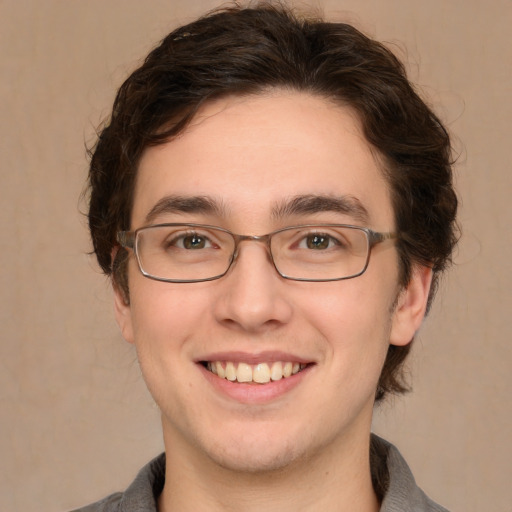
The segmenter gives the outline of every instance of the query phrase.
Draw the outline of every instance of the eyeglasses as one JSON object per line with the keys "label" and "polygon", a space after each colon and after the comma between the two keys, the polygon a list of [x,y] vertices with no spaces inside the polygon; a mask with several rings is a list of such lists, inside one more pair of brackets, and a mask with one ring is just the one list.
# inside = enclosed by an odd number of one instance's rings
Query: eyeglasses
{"label": "eyeglasses", "polygon": [[363,227],[339,224],[305,225],[287,227],[261,236],[238,235],[220,227],[198,224],[181,224],[169,223],[143,227],[134,231],[120,231],[117,236],[119,244],[134,251],[141,273],[148,278],[165,282],[186,283],[215,280],[225,275],[237,257],[240,243],[247,241],[266,243],[272,263],[279,275],[287,279],[299,281],[333,281],[354,278],[364,273],[367,268],[372,247],[386,240],[397,238],[396,233],[379,233]]}

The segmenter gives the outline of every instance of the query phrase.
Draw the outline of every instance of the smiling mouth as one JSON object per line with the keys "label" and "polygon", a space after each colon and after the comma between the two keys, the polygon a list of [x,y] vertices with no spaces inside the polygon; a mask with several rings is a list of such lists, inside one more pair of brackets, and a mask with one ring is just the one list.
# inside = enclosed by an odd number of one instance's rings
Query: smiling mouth
{"label": "smiling mouth", "polygon": [[275,381],[290,377],[305,369],[309,365],[296,362],[284,362],[278,361],[270,363],[260,363],[253,365],[241,362],[240,363],[215,361],[203,362],[203,365],[207,370],[221,378],[232,382],[266,384]]}

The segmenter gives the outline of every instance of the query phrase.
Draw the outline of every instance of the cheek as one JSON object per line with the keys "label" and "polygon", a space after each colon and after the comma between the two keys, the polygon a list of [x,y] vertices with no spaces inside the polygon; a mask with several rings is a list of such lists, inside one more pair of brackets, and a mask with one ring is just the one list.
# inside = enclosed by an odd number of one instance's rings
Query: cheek
{"label": "cheek", "polygon": [[[352,371],[359,366],[361,370],[373,368],[379,373],[388,349],[392,319],[392,307],[395,297],[393,282],[387,283],[378,283],[363,276],[355,279],[331,283],[322,283],[322,289],[312,290],[302,297],[301,313],[307,323],[313,325],[325,341],[328,354],[339,371]],[[312,296],[316,297],[316,301],[311,301]]]}
{"label": "cheek", "polygon": [[[320,283],[322,287],[306,291],[301,298],[301,311],[308,316],[315,317],[328,329],[332,329],[335,333],[339,328],[340,334],[348,329],[362,333],[369,332],[382,327],[383,323],[389,323],[395,298],[394,286],[380,283],[373,282],[369,279],[364,280],[362,276],[351,280],[328,283]],[[315,297],[314,301],[310,297]]]}
{"label": "cheek", "polygon": [[[178,285],[153,281],[143,278],[145,282],[133,282],[131,308],[134,337],[138,360],[146,383],[155,400],[162,408],[167,409],[179,406],[178,389],[187,389],[191,386],[190,375],[191,353],[198,348],[194,340],[205,340],[207,311],[206,313],[207,294],[190,293],[190,289],[184,290]],[[169,394],[171,389],[176,391]]]}
{"label": "cheek", "polygon": [[191,333],[200,329],[207,316],[208,294],[191,293],[192,290],[185,288],[181,285],[152,281],[145,278],[145,283],[133,288],[133,299],[131,304],[135,336],[135,340],[144,338],[156,343],[164,341],[168,343],[187,338]]}

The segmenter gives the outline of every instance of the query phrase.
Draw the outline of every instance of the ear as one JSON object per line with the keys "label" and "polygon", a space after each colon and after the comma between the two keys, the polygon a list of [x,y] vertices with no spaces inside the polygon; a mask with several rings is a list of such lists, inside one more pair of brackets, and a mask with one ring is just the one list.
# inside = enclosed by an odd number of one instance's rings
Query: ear
{"label": "ear", "polygon": [[130,343],[134,343],[133,327],[132,318],[132,313],[130,303],[127,299],[125,294],[116,283],[113,284],[114,298],[114,311],[116,320],[120,328],[122,334],[125,340]]}
{"label": "ear", "polygon": [[432,269],[422,265],[416,265],[413,270],[411,278],[409,282],[401,291],[397,299],[397,303],[394,310],[390,338],[390,344],[400,346],[404,346],[411,342],[415,334],[420,327],[425,314],[430,289],[432,278]]}
{"label": "ear", "polygon": [[[114,295],[114,311],[116,320],[121,330],[124,339],[130,343],[134,343],[133,328],[132,323],[130,303],[129,299],[127,295],[120,284],[116,282],[115,276],[115,272],[112,273],[112,284]],[[114,267],[114,263],[120,248],[119,244],[112,247],[111,256],[112,267]]]}

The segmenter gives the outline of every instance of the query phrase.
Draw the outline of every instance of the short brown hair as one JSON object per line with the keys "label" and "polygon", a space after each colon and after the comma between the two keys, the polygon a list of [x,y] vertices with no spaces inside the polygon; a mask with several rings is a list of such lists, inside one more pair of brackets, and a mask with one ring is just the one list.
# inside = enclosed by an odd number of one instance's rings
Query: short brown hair
{"label": "short brown hair", "polygon": [[[432,266],[434,278],[429,303],[433,296],[439,274],[450,262],[457,236],[456,223],[457,199],[452,186],[452,165],[450,139],[441,122],[417,94],[407,78],[403,64],[382,44],[366,36],[350,25],[297,16],[285,6],[262,3],[252,7],[232,7],[216,11],[170,33],[147,57],[119,89],[110,119],[102,129],[95,147],[91,150],[89,224],[95,253],[102,269],[128,294],[125,263],[127,253],[121,248],[113,262],[111,255],[117,246],[116,231],[129,229],[135,178],[140,157],[145,148],[166,142],[184,130],[199,108],[207,102],[224,96],[258,94],[272,87],[306,92],[350,106],[358,113],[366,138],[382,159],[385,176],[390,186],[397,230],[401,235],[397,245],[400,263],[402,285],[408,284],[414,263]],[[376,395],[378,401],[388,392],[402,392],[406,390],[401,370],[411,345],[403,347],[390,346]]]}

